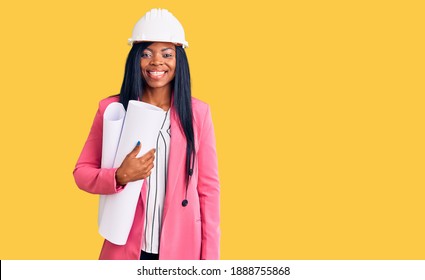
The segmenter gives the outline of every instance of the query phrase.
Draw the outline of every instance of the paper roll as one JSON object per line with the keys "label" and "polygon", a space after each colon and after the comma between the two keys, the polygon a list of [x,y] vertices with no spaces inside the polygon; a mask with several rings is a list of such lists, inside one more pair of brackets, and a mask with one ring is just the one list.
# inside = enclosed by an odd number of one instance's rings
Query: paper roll
{"label": "paper roll", "polygon": [[[130,101],[129,103],[113,165],[113,167],[119,167],[124,159],[134,148],[139,140],[141,143],[141,150],[137,156],[138,158],[155,147],[157,137],[160,129],[165,117],[165,111],[158,107],[143,102],[135,101]],[[117,245],[122,245],[126,244],[127,240],[134,218],[136,208],[143,182],[143,180],[127,183],[123,191],[112,195],[106,195],[99,227],[99,233],[107,240]]]}
{"label": "paper roll", "polygon": [[[122,104],[118,102],[114,102],[109,104],[104,113],[103,118],[103,132],[102,147],[102,151],[101,168],[112,168],[113,166],[120,138],[126,112]],[[99,199],[98,222],[99,227],[103,213],[106,199],[106,195],[100,195]]]}

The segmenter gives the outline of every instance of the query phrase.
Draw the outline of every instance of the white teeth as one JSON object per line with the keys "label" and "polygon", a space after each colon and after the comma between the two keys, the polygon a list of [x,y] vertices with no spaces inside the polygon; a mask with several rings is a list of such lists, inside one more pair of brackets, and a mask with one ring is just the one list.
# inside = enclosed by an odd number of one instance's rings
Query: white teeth
{"label": "white teeth", "polygon": [[160,71],[162,72],[150,72],[148,73],[154,76],[157,76],[162,75],[166,72],[164,71]]}

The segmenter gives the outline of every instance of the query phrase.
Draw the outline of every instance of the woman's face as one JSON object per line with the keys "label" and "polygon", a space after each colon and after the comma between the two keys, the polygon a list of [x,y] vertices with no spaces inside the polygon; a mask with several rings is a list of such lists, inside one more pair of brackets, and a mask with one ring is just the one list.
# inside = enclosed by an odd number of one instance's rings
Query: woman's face
{"label": "woman's face", "polygon": [[142,75],[147,84],[148,87],[155,88],[160,88],[166,86],[170,86],[171,81],[175,78],[176,58],[176,52],[175,45],[171,43],[155,42],[150,45],[143,51],[141,59],[141,69]]}

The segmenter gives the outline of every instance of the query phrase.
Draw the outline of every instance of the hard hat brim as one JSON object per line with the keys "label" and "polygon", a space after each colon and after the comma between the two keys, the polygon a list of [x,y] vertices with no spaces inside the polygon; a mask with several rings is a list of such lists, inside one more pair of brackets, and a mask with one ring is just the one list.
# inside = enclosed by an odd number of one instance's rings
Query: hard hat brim
{"label": "hard hat brim", "polygon": [[131,38],[129,38],[128,41],[128,45],[133,46],[131,45],[143,42],[153,42],[151,43],[158,42],[164,42],[171,43],[177,46],[182,46],[184,48],[188,48],[188,43],[186,42],[172,42],[164,40],[157,40],[153,41],[147,40],[135,40]]}

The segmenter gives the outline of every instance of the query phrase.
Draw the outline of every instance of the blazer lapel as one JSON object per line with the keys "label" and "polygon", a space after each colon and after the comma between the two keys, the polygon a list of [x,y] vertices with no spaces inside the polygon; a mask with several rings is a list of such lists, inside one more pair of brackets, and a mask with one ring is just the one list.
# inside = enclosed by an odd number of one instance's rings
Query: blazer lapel
{"label": "blazer lapel", "polygon": [[175,110],[171,108],[170,122],[171,122],[170,152],[168,165],[168,169],[166,189],[166,194],[164,206],[164,210],[163,219],[166,217],[170,204],[173,200],[174,193],[179,177],[183,174],[184,164],[186,156],[186,140],[179,123]]}

